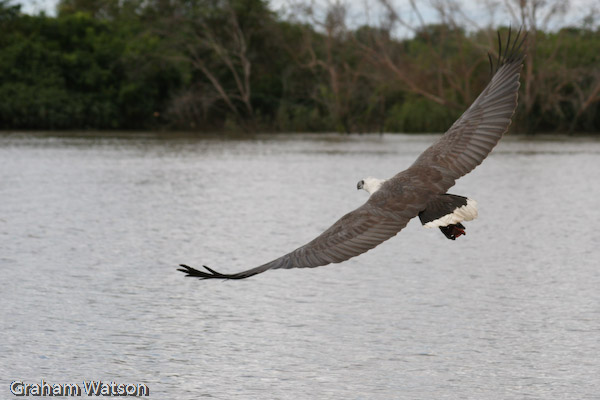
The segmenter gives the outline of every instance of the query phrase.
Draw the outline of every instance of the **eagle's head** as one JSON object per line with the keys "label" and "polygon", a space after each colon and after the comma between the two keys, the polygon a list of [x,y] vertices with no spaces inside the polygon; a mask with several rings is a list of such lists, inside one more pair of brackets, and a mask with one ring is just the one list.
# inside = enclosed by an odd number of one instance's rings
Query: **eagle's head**
{"label": "eagle's head", "polygon": [[372,177],[367,177],[357,183],[357,188],[358,190],[363,189],[369,193],[370,194],[372,194],[377,191],[386,180],[384,179],[380,179]]}

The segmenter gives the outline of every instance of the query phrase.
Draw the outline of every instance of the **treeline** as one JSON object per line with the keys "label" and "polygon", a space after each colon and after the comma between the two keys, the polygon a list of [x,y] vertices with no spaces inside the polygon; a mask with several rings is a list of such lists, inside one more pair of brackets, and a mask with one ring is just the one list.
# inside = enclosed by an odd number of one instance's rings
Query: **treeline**
{"label": "treeline", "polygon": [[[389,7],[386,23],[349,29],[344,6],[333,5],[320,16],[308,8],[294,18],[273,12],[264,0],[63,0],[59,3],[57,16],[27,15],[8,0],[0,0],[0,129],[186,129],[202,131],[254,131],[429,132],[444,131],[469,106],[489,80],[488,50],[497,51],[496,32],[490,29],[468,31],[450,19],[414,27],[407,39],[393,34],[401,20]],[[600,30],[591,25],[557,31],[530,30],[519,107],[515,124],[519,132],[577,131],[600,132]],[[500,29],[505,38],[508,29]]]}

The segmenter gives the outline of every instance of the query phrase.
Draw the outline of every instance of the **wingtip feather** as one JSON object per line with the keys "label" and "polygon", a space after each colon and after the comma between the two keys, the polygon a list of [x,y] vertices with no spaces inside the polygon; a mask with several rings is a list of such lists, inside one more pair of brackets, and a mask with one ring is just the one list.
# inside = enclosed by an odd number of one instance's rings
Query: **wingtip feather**
{"label": "wingtip feather", "polygon": [[205,265],[201,266],[209,272],[199,270],[184,264],[180,264],[177,270],[187,274],[186,277],[193,277],[201,279],[221,279],[225,280],[234,279],[243,279],[253,275],[255,274],[240,273],[236,274],[224,274],[217,271]]}
{"label": "wingtip feather", "polygon": [[518,63],[522,62],[525,57],[524,44],[526,47],[527,32],[520,28],[517,33],[513,35],[512,29],[509,25],[506,43],[503,45],[500,31],[497,31],[498,43],[498,55],[494,66],[494,61],[488,52],[488,58],[490,63],[490,67],[492,71],[492,75],[496,74],[504,65]]}

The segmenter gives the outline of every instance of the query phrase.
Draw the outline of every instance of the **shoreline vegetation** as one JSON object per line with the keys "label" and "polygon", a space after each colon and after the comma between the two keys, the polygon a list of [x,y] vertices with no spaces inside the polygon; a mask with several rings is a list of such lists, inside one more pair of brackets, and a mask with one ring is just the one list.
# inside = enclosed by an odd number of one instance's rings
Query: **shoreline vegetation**
{"label": "shoreline vegetation", "polygon": [[[442,136],[445,132],[415,132],[411,133],[401,132],[366,132],[360,133],[328,132],[261,132],[233,131],[168,130],[159,129],[145,130],[72,130],[0,130],[0,138],[9,140],[14,139],[47,139],[116,140],[124,139],[161,141],[180,140],[190,140],[245,141],[249,140],[272,141],[280,141],[313,140],[327,142],[333,142],[353,140],[378,139],[385,140],[386,138],[403,137],[407,138],[430,137],[432,141],[437,137]],[[600,140],[600,135],[592,132],[548,132],[531,134],[514,132],[509,128],[508,133],[504,135],[502,141],[550,142],[562,142],[593,141]]]}
{"label": "shoreline vegetation", "polygon": [[[290,132],[380,133],[385,132],[444,132],[486,86],[490,72],[487,51],[494,60],[498,54],[496,28],[467,29],[460,10],[438,2],[439,21],[432,23],[406,21],[387,0],[376,0],[382,11],[378,24],[352,26],[346,7],[338,2],[318,11],[307,2],[289,9],[287,13],[273,11],[264,0],[176,0],[166,1],[112,0],[60,0],[55,16],[22,14],[19,6],[8,0],[0,1],[0,133],[45,130],[59,131],[80,130],[148,131],[240,134]],[[529,32],[518,107],[510,133],[534,134],[559,132],[594,134],[600,133],[600,29],[592,14],[578,25],[551,30],[546,22],[560,17],[559,1],[547,1],[543,10],[535,9],[528,1],[508,1],[517,20],[521,20]],[[508,27],[500,27],[500,34],[506,38]],[[404,36],[397,34],[402,27],[410,33]]]}

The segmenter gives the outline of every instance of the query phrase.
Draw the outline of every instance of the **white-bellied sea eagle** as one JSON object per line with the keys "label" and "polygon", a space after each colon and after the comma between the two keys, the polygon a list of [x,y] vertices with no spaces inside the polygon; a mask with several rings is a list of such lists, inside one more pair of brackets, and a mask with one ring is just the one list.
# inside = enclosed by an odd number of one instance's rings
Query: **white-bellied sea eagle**
{"label": "white-bellied sea eagle", "polygon": [[459,178],[470,172],[483,161],[507,131],[517,105],[520,73],[524,56],[522,47],[526,34],[520,39],[520,30],[512,42],[510,29],[504,50],[498,33],[499,49],[496,65],[489,56],[493,74],[489,83],[473,103],[439,140],[425,150],[409,168],[388,179],[364,178],[356,186],[369,192],[370,196],[366,203],[344,216],[313,240],[291,252],[265,264],[238,273],[224,274],[205,266],[203,271],[181,264],[179,270],[191,277],[203,279],[243,279],[273,269],[312,268],[333,263],[340,263],[365,252],[396,235],[413,218],[418,216],[425,227],[438,227],[446,237],[453,240],[466,233],[462,222],[477,218],[476,202],[469,198],[446,193]]}

